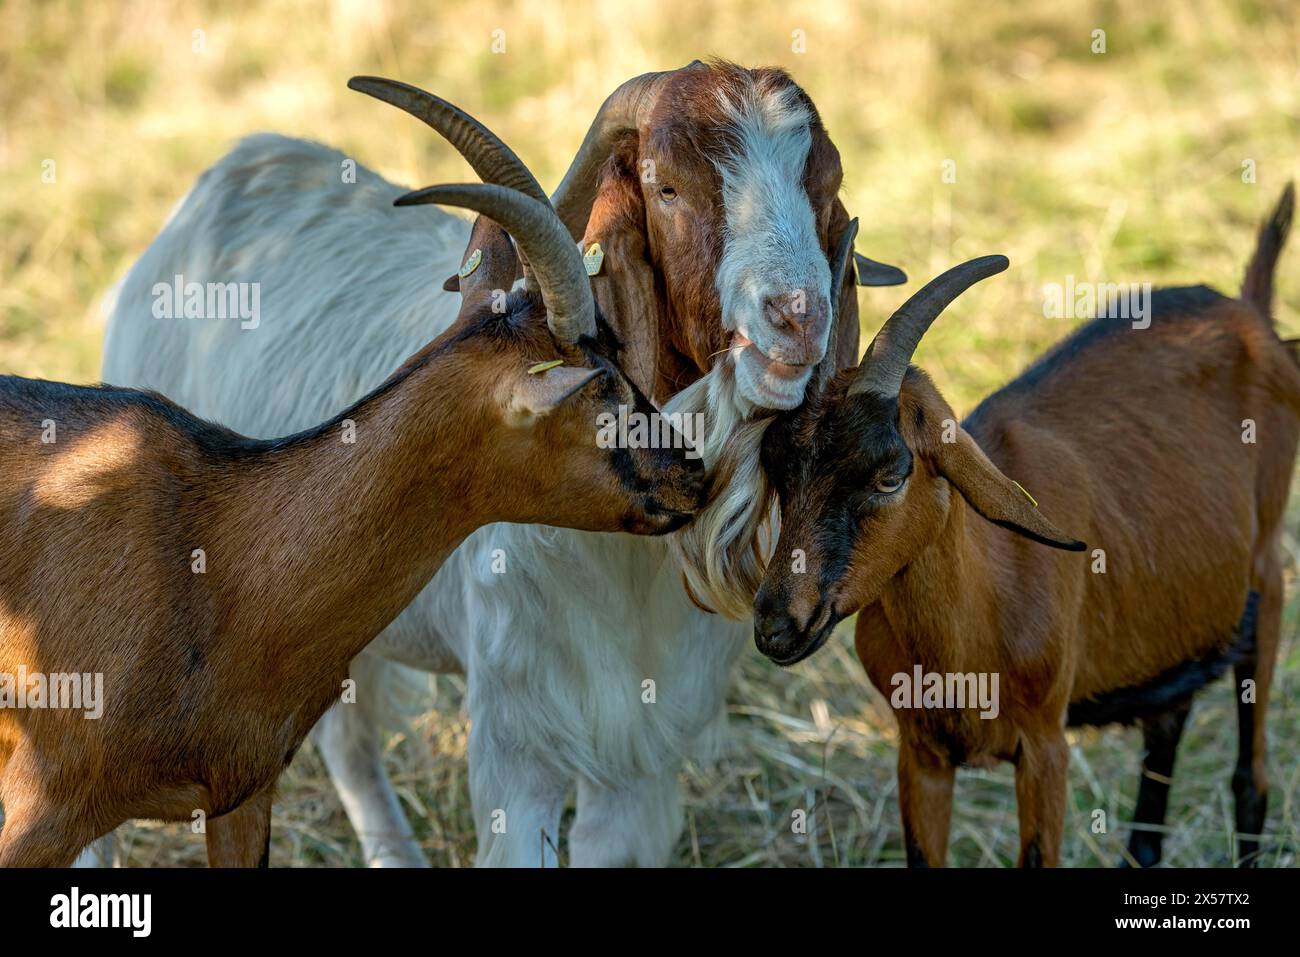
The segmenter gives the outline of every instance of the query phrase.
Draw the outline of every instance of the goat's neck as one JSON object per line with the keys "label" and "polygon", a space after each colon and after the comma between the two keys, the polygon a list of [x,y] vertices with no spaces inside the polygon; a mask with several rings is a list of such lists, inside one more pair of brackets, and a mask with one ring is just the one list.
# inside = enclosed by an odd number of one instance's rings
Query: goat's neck
{"label": "goat's neck", "polygon": [[915,653],[915,660],[933,671],[966,671],[993,652],[998,636],[984,624],[996,620],[998,556],[1001,550],[996,534],[1003,531],[976,514],[957,491],[952,488],[946,520],[939,536],[890,581],[882,595],[881,604],[894,633]]}
{"label": "goat's neck", "polygon": [[350,659],[415,597],[452,550],[478,525],[491,520],[477,471],[480,452],[468,448],[462,439],[482,424],[465,414],[467,385],[453,356],[437,353],[414,359],[411,372],[352,409],[338,425],[265,454],[228,490],[229,498],[208,530],[213,542],[206,556],[208,584],[232,631],[270,657],[284,651],[284,660],[313,660],[319,668]]}

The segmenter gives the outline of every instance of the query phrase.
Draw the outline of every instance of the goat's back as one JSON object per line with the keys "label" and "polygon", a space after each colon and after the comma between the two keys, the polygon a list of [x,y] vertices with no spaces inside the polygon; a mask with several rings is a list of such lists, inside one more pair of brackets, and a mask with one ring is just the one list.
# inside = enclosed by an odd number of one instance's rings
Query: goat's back
{"label": "goat's back", "polygon": [[208,456],[190,434],[226,440],[225,431],[197,421],[155,397],[127,391],[0,377],[0,457],[6,473],[0,500],[0,673],[100,677],[103,694],[98,720],[85,720],[82,710],[51,707],[0,709],[0,752],[22,740],[41,740],[42,757],[52,769],[45,788],[73,795],[89,774],[130,761],[133,749],[165,748],[180,766],[187,760],[172,746],[192,718],[181,695],[126,694],[123,689],[151,688],[184,671],[188,645],[199,644],[216,624],[187,562],[196,515],[191,490],[206,485]]}
{"label": "goat's back", "polygon": [[1230,642],[1262,555],[1276,548],[1300,432],[1300,369],[1263,315],[1252,306],[1202,287],[1159,290],[1153,297],[1150,328],[1135,328],[1129,319],[1099,318],[1085,325],[983,403],[967,420],[967,427],[1004,471],[1030,489],[1053,520],[1088,542],[1092,561],[1076,564],[1083,580],[1062,583],[1062,605],[1077,608],[1084,645],[1076,663],[1075,699],[1114,689],[1119,675],[1151,677]]}
{"label": "goat's back", "polygon": [[[203,175],[125,278],[112,301],[103,365],[103,381],[159,391],[201,417],[217,420],[246,435],[269,438],[317,425],[378,385],[407,358],[450,325],[459,309],[459,296],[441,291],[441,281],[458,269],[470,223],[431,207],[394,208],[391,201],[405,191],[357,163],[354,182],[343,181],[345,155],[322,145],[269,133],[248,137]],[[179,275],[184,283],[256,283],[260,310],[255,324],[232,318],[155,318],[159,284],[174,286]],[[256,398],[245,396],[249,373],[268,379]]]}

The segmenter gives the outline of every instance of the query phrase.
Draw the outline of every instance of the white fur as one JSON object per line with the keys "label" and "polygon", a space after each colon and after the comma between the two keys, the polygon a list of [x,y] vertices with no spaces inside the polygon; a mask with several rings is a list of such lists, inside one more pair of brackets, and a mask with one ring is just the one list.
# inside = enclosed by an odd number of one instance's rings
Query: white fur
{"label": "white fur", "polygon": [[672,537],[672,544],[692,593],[703,605],[732,620],[748,620],[774,543],[778,517],[775,499],[760,464],[761,441],[771,418],[752,418],[757,411],[739,395],[735,366],[723,362],[708,375],[672,398],[666,409],[705,415],[705,437],[700,456],[713,471],[727,477],[719,493],[691,524]]}
{"label": "white fur", "polygon": [[[587,864],[665,864],[682,826],[676,777],[683,757],[707,747],[720,728],[729,669],[749,634],[749,625],[703,614],[690,603],[681,584],[681,570],[664,540],[513,525],[481,528],[457,550],[422,593],[363,654],[368,666],[356,669],[359,699],[384,695],[383,662],[398,662],[432,671],[463,670],[468,679],[470,785],[479,840],[479,864],[552,865],[565,796],[577,784],[578,814],[570,839],[572,861]],[[157,389],[195,412],[257,437],[277,436],[321,422],[368,391],[452,321],[460,298],[440,292],[441,281],[459,266],[469,224],[434,208],[391,208],[400,189],[360,166],[355,185],[340,182],[342,154],[318,145],[265,134],[247,139],[203,176],[118,291],[106,338],[104,380]],[[357,706],[339,705],[314,733],[371,863],[413,863],[423,859],[380,764],[373,718]],[[241,330],[237,321],[154,319],[150,287],[178,273],[188,281],[261,282],[262,319],[257,329]],[[504,575],[492,572],[497,548],[507,564]],[[645,703],[647,680],[653,681],[654,703]]]}
{"label": "white fur", "polygon": [[[719,163],[726,225],[724,252],[716,276],[725,327],[748,338],[754,345],[733,352],[738,392],[756,406],[787,409],[800,404],[814,363],[824,356],[829,336],[829,320],[818,328],[815,343],[805,343],[787,329],[778,328],[765,314],[765,300],[801,289],[811,305],[818,296],[823,306],[829,303],[830,270],[817,238],[815,215],[803,184],[804,167],[811,147],[810,115],[793,86],[780,86],[764,90],[750,84],[734,99],[720,93],[723,106],[735,130],[737,146],[731,155]],[[796,365],[808,364],[808,370],[794,379],[772,375],[769,360],[783,361],[797,353]]]}

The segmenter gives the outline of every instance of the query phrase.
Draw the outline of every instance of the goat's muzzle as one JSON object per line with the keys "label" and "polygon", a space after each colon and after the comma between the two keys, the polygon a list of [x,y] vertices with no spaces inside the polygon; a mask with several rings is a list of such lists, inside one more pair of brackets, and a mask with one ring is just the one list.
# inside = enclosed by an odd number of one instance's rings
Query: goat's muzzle
{"label": "goat's muzzle", "polygon": [[755,645],[762,654],[778,666],[788,667],[808,658],[822,647],[830,636],[841,617],[833,612],[832,607],[823,603],[817,607],[807,623],[801,625],[783,606],[781,599],[764,589],[760,589],[755,605],[754,630]]}

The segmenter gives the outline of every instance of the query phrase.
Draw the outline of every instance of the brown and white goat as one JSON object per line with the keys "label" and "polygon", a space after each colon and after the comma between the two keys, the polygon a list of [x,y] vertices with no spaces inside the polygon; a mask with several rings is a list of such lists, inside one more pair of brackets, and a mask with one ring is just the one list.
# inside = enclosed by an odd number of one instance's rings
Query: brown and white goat
{"label": "brown and white goat", "polygon": [[625,317],[616,330],[625,344],[627,375],[659,402],[677,395],[674,409],[706,419],[704,458],[715,470],[716,495],[697,521],[672,540],[690,596],[701,608],[745,621],[760,575],[755,539],[765,535],[770,510],[757,463],[765,411],[797,406],[815,373],[837,369],[857,356],[859,329],[855,284],[890,285],[907,281],[902,271],[853,253],[856,267],[831,276],[830,262],[840,248],[852,249],[857,227],[839,196],[844,174],[839,155],[811,98],[780,68],[747,69],[722,60],[695,61],[680,69],[638,76],[622,84],[602,105],[553,199],[557,212],[586,250],[598,246],[605,258],[591,285],[606,313]]}
{"label": "brown and white goat", "polygon": [[903,272],[855,253],[857,270],[844,273],[838,288],[827,288],[828,261],[850,229],[850,217],[838,194],[844,177],[839,155],[808,95],[780,68],[747,69],[722,60],[697,61],[677,70],[641,75],[624,83],[603,103],[552,200],[557,212],[584,249],[599,243],[605,259],[592,284],[598,303],[621,324],[617,329],[638,361],[627,372],[652,398],[662,401],[713,369],[720,353],[731,352],[739,397],[759,408],[789,408],[799,403],[814,366],[826,355],[833,369],[853,361],[857,351],[858,313],[853,284],[892,285],[907,281]]}
{"label": "brown and white goat", "polygon": [[[6,815],[0,834],[0,865],[69,865],[85,844],[131,817],[189,820],[207,814],[211,862],[249,866],[267,857],[271,797],[278,775],[319,717],[339,698],[351,659],[405,607],[467,534],[491,522],[543,523],[597,531],[667,532],[680,527],[703,502],[703,469],[686,448],[600,448],[596,416],[624,409],[654,410],[610,360],[610,336],[597,314],[580,257],[557,216],[543,203],[499,184],[431,187],[398,203],[438,202],[480,211],[461,287],[462,309],[456,322],[363,400],[317,428],[276,440],[253,440],[196,418],[157,394],[109,387],[80,387],[8,377],[0,380],[0,677],[102,675],[101,716],[53,707],[0,708],[0,796]],[[506,182],[527,172],[487,132],[450,107],[441,119],[449,137],[482,175]],[[530,263],[530,283],[507,297],[518,266],[511,235]]]}
{"label": "brown and white goat", "polygon": [[[1263,230],[1239,300],[1201,286],[1156,292],[1147,329],[1116,318],[1094,319],[981,404],[961,426],[926,374],[908,365],[921,336],[942,309],[971,284],[1006,267],[1006,259],[991,256],[959,266],[924,287],[881,328],[858,369],[839,372],[824,391],[768,430],[762,458],[781,499],[783,530],[754,609],[758,649],[780,665],[794,664],[818,650],[838,621],[857,611],[856,650],[872,682],[894,704],[899,725],[899,800],[909,864],[936,866],[945,863],[955,767],[1001,760],[1014,762],[1022,866],[1058,864],[1066,809],[1067,723],[1142,722],[1148,753],[1136,811],[1139,824],[1161,824],[1178,736],[1193,693],[1231,665],[1255,686],[1239,706],[1241,748],[1234,782],[1240,857],[1255,856],[1266,810],[1265,718],[1283,600],[1279,542],[1300,427],[1300,367],[1270,324],[1271,277],[1293,213],[1290,187]],[[1129,848],[1137,864],[1159,860],[1159,836],[1135,830]],[[980,676],[999,679],[993,708],[961,706]],[[1087,538],[1093,558],[1072,553],[1086,548],[1053,522]],[[919,672],[932,697],[907,688]]]}

